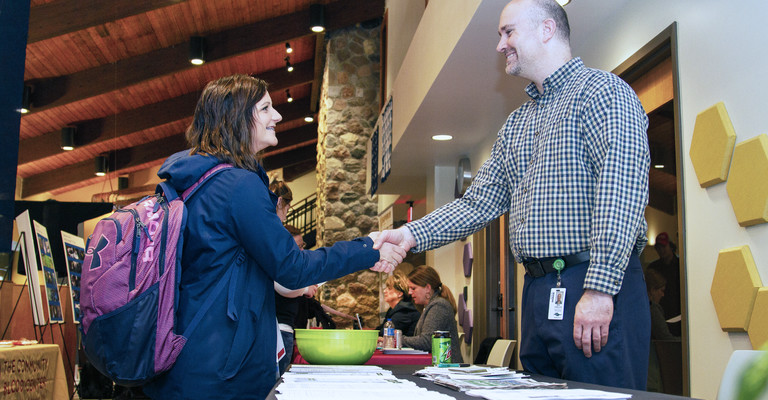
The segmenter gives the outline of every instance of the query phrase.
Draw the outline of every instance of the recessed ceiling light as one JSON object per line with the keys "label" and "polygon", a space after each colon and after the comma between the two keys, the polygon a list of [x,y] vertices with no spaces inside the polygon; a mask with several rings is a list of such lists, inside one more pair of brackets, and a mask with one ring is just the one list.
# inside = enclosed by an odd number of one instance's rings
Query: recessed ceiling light
{"label": "recessed ceiling light", "polygon": [[433,135],[432,138],[433,140],[438,141],[446,141],[451,140],[454,138],[450,135],[442,134],[438,135]]}
{"label": "recessed ceiling light", "polygon": [[662,164],[656,164],[655,163],[654,168],[658,169],[662,169],[666,166]]}

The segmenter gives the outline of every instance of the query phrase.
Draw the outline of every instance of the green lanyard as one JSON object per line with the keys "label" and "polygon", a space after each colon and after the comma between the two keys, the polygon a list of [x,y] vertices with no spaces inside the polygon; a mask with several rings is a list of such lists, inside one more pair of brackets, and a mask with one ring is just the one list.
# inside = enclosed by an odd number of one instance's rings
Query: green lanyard
{"label": "green lanyard", "polygon": [[561,287],[561,271],[564,269],[565,265],[565,261],[559,258],[553,261],[553,267],[557,272],[557,288]]}

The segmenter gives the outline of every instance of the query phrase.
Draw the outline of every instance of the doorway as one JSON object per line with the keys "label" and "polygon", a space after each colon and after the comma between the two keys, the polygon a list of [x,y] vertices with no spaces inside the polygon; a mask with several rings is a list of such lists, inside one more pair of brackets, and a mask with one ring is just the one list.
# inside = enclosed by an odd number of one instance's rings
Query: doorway
{"label": "doorway", "polygon": [[651,159],[651,167],[649,173],[649,203],[645,213],[648,224],[648,245],[640,257],[649,283],[656,281],[651,275],[661,276],[663,297],[652,296],[663,311],[666,326],[674,338],[652,338],[649,377],[660,381],[655,382],[649,381],[650,389],[677,395],[689,395],[688,321],[686,299],[686,281],[685,244],[684,214],[682,184],[682,159],[680,119],[679,82],[677,60],[676,27],[673,23],[613,71],[632,86],[640,99],[649,118],[648,137]]}

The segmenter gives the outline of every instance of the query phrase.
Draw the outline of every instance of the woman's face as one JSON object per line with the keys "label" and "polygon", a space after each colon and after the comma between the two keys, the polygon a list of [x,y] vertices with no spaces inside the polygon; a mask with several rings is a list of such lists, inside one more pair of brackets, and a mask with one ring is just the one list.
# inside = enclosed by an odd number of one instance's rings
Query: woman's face
{"label": "woman's face", "polygon": [[275,128],[276,124],[282,120],[282,116],[272,107],[272,101],[269,93],[266,93],[262,99],[257,103],[253,110],[253,127],[251,131],[253,151],[258,152],[268,147],[277,145],[278,141],[276,137]]}
{"label": "woman's face", "polygon": [[392,287],[386,286],[383,291],[385,303],[386,302],[389,304],[397,304],[401,299],[403,295],[401,292]]}
{"label": "woman's face", "polygon": [[429,300],[428,294],[432,291],[431,287],[428,283],[426,286],[419,286],[408,280],[409,293],[413,299],[415,304],[424,305],[428,304]]}

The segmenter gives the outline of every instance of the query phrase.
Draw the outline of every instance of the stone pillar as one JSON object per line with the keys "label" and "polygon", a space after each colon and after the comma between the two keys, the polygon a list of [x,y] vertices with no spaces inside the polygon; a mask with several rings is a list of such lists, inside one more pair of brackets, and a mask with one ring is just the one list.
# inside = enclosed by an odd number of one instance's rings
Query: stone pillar
{"label": "stone pillar", "polygon": [[[380,71],[380,23],[375,26],[355,26],[332,32],[326,37],[327,43],[326,62],[320,99],[317,176],[318,222],[317,240],[319,246],[329,246],[338,241],[347,240],[366,235],[377,228],[377,197],[370,199],[366,192],[366,146],[377,120],[379,111]],[[321,302],[337,310],[353,316],[359,314],[365,328],[379,325],[379,273],[365,270],[325,284],[318,293]],[[334,316],[334,320],[339,328],[351,327],[352,321]]]}

